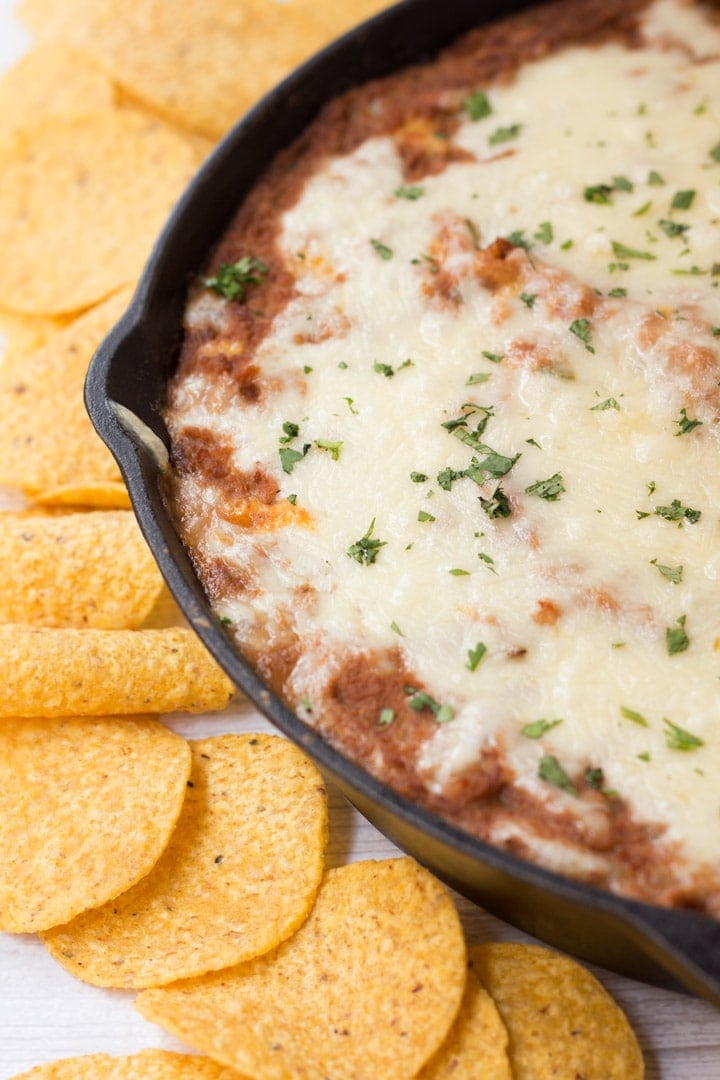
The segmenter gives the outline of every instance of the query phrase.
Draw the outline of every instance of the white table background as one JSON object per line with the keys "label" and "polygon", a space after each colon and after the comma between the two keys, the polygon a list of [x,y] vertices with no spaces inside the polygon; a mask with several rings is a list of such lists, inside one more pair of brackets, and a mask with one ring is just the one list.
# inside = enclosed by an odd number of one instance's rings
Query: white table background
{"label": "white table background", "polygon": [[[102,990],[76,981],[51,959],[38,939],[31,936],[0,935],[0,1080],[5,1080],[37,1064],[72,1055],[95,1052],[126,1054],[148,1047],[182,1050],[188,1048],[141,1018],[132,1005],[133,993]],[[641,1041],[647,1064],[647,1080],[720,1080],[720,1012],[703,1001],[663,991],[593,968],[603,983],[625,1008]],[[393,856],[398,850],[350,807],[330,783],[330,841],[328,860],[331,866],[364,858]],[[167,718],[173,729],[190,738],[233,730],[254,731],[273,730],[250,704],[240,701],[222,714],[210,717]],[[530,940],[460,897],[456,897],[469,940]],[[29,39],[11,15],[15,0],[0,0],[0,72],[29,46]],[[12,506],[14,497],[0,488],[0,508]]]}

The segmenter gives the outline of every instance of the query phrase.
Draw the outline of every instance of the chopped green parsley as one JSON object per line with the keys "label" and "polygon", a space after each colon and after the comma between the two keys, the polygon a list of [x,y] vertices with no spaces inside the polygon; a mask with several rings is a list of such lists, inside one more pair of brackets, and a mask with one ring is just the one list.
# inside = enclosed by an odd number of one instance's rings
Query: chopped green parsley
{"label": "chopped green parsley", "polygon": [[681,583],[683,579],[683,564],[673,567],[665,565],[659,564],[656,558],[649,561],[654,565],[661,575],[669,581],[675,584]]}
{"label": "chopped green parsley", "polygon": [[671,209],[689,209],[692,205],[696,194],[695,190],[679,190],[674,195],[671,202]]}
{"label": "chopped green parsley", "polygon": [[371,537],[372,536],[375,524],[375,518],[373,518],[365,534],[347,549],[347,555],[362,565],[370,565],[376,562],[381,546],[386,546],[386,542]]}
{"label": "chopped green parsley", "polygon": [[330,453],[334,461],[339,460],[340,451],[343,445],[342,441],[332,441],[319,439],[315,441],[315,445],[320,449]]}
{"label": "chopped green parsley", "polygon": [[482,642],[478,642],[475,647],[468,650],[467,657],[466,666],[469,671],[474,672],[478,667],[487,653],[487,646]]}
{"label": "chopped green parsley", "polygon": [[557,501],[562,493],[566,491],[563,482],[563,478],[560,473],[556,473],[548,479],[538,481],[525,488],[525,494],[535,495],[547,501]]}
{"label": "chopped green parsley", "polygon": [[394,190],[394,193],[397,198],[402,198],[411,201],[415,201],[422,197],[425,192],[425,188],[421,186],[401,186]]}
{"label": "chopped green parsley", "polygon": [[703,421],[696,419],[692,419],[688,418],[686,408],[682,408],[680,414],[680,419],[673,422],[678,426],[679,430],[675,434],[678,436],[685,434],[691,431],[695,428],[703,425]]}
{"label": "chopped green parsley", "polygon": [[491,115],[493,111],[492,106],[486,93],[482,90],[478,90],[468,96],[463,103],[463,107],[468,116],[471,121],[479,121]]}
{"label": "chopped green parsley", "polygon": [[488,141],[490,145],[498,145],[513,140],[519,136],[523,125],[518,123],[504,127],[500,127],[488,137]]}
{"label": "chopped green parsley", "polygon": [[591,330],[590,321],[586,318],[577,318],[569,325],[569,331],[577,337],[584,345],[587,351],[594,354],[595,350],[592,344],[591,335]]}
{"label": "chopped green parsley", "polygon": [[618,241],[612,241],[612,246],[613,254],[619,259],[631,259],[654,260],[658,257],[652,253],[632,248]]}
{"label": "chopped green parsley", "polygon": [[279,455],[283,471],[287,474],[291,474],[295,466],[306,454],[309,447],[308,443],[301,452],[290,447],[281,447],[279,451]]}
{"label": "chopped green parsley", "polygon": [[704,740],[675,724],[667,718],[663,718],[663,722],[665,726],[665,740],[668,748],[681,751],[688,751],[696,749],[704,745]]}
{"label": "chopped green parsley", "polygon": [[262,279],[268,272],[268,267],[260,260],[252,256],[244,256],[233,264],[223,263],[214,276],[204,279],[204,285],[218,294],[229,300],[241,303],[245,301],[248,289],[261,283]]}
{"label": "chopped green parsley", "polygon": [[512,510],[508,498],[499,484],[492,495],[488,498],[480,496],[479,501],[483,509],[489,518],[493,519],[501,517],[504,518],[511,516]]}
{"label": "chopped green parsley", "polygon": [[620,706],[620,712],[623,717],[641,726],[645,727],[649,726],[648,722],[642,714],[625,706]]}
{"label": "chopped green parsley", "polygon": [[541,719],[528,723],[521,728],[521,734],[525,737],[531,739],[539,739],[548,731],[562,723],[562,718],[556,718],[551,720],[545,719]]}
{"label": "chopped green parsley", "polygon": [[677,626],[665,629],[665,637],[667,653],[671,656],[685,651],[689,648],[690,642],[685,629],[686,620],[686,616],[684,615],[677,620]]}
{"label": "chopped green parsley", "polygon": [[380,258],[386,261],[390,260],[393,256],[393,250],[379,240],[375,239],[371,239],[370,243]]}
{"label": "chopped green parsley", "polygon": [[538,774],[540,778],[573,795],[578,795],[577,790],[556,757],[553,755],[544,755],[539,763]]}
{"label": "chopped green parsley", "polygon": [[430,695],[424,691],[420,691],[410,686],[405,686],[405,692],[409,699],[408,702],[409,707],[416,711],[421,711],[427,708],[433,712],[438,723],[444,723],[453,719],[454,715],[452,709],[447,705],[441,705]]}

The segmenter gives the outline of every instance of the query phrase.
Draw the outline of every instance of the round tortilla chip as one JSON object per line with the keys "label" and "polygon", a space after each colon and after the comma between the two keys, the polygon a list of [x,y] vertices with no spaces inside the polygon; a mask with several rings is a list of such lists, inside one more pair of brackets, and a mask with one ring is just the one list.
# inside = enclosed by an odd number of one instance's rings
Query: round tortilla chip
{"label": "round tortilla chip", "polygon": [[61,42],[42,44],[24,56],[0,78],[0,144],[15,141],[24,131],[49,117],[64,118],[80,116],[92,111],[114,107],[116,103],[116,91],[112,80],[83,54]]}
{"label": "round tortilla chip", "polygon": [[508,1056],[508,1034],[493,999],[481,985],[471,966],[468,970],[465,991],[459,1013],[445,1041],[437,1053],[417,1075],[417,1080],[479,1080],[514,1080]]}
{"label": "round tortilla chip", "polygon": [[42,939],[53,957],[76,977],[101,986],[135,988],[158,986],[232,965],[270,951],[293,933],[309,915],[322,877],[327,828],[327,800],[321,773],[294,745],[278,735],[225,735],[191,743],[194,763],[184,807],[169,846],[149,875],[127,892],[101,908],[78,916],[71,924],[47,932]]}
{"label": "round tortilla chip", "polygon": [[133,97],[180,126],[215,139],[223,135],[254,102],[327,41],[339,29],[358,21],[352,14],[316,20],[311,6],[271,0],[183,0],[183,4],[171,4],[164,0],[125,0],[122,19],[118,18],[115,0],[68,0],[49,12],[41,0],[23,0],[19,15],[43,40],[60,39],[74,44],[91,55]]}
{"label": "round tortilla chip", "polygon": [[22,139],[16,148],[3,154],[0,163],[0,249],[13,255],[0,261],[0,298],[3,306],[13,312],[38,315],[62,315],[89,307],[137,278],[165,219],[197,167],[194,148],[156,119],[129,109],[109,109],[76,118],[46,121]]}
{"label": "round tortilla chip", "polygon": [[162,989],[144,990],[135,1001],[140,1012],[217,1060],[259,1080],[301,1075],[308,1080],[368,1078],[408,1080],[438,1048],[455,1018],[465,986],[465,946],[461,927],[451,897],[435,878],[408,857],[377,862],[361,862],[328,871],[311,914],[296,934],[272,953],[227,970]]}
{"label": "round tortilla chip", "polygon": [[38,1066],[11,1079],[16,1080],[242,1080],[238,1076],[217,1063],[206,1058],[160,1050],[144,1050],[128,1057],[115,1057],[105,1054],[93,1054],[69,1058]]}
{"label": "round tortilla chip", "polygon": [[36,515],[30,520],[25,513],[0,512],[0,623],[22,623],[45,626],[68,626],[77,628],[132,629],[140,626],[152,609],[162,589],[162,577],[131,512],[117,511]]}
{"label": "round tortilla chip", "polygon": [[106,630],[36,627],[14,624],[0,627],[0,685],[4,685],[0,703],[0,716],[48,717],[122,715],[145,712],[166,713],[175,711],[206,712],[226,708],[235,688],[193,631],[183,627],[131,630]]}
{"label": "round tortilla chip", "polygon": [[643,1057],[635,1035],[624,1013],[598,981],[589,971],[570,958],[539,946],[509,943],[489,943],[470,947],[469,954],[472,969],[481,983],[493,997],[509,1035],[509,1054],[513,1077],[517,1080],[574,1080],[642,1080],[644,1073]]}
{"label": "round tortilla chip", "polygon": [[83,404],[83,386],[90,359],[102,340],[125,311],[131,295],[130,289],[123,289],[102,303],[48,336],[42,346],[29,352],[10,348],[0,365],[0,414],[4,420],[0,427],[0,484],[21,487],[27,495],[48,504],[129,507],[129,499],[113,457],[95,432]]}
{"label": "round tortilla chip", "polygon": [[124,719],[108,717],[92,721],[73,719],[54,721],[12,719],[0,725],[0,876],[0,930],[16,932],[35,932],[66,922],[88,908],[98,906],[131,887],[152,868],[167,845],[183,804],[191,757],[187,742],[151,718]]}

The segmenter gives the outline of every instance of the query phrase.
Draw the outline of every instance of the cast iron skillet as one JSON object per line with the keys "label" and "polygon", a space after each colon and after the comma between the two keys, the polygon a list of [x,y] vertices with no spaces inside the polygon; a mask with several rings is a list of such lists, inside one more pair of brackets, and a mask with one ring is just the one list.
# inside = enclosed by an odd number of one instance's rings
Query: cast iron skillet
{"label": "cast iron skillet", "polygon": [[295,72],[251,111],[220,145],[182,197],[155,248],[129,310],[98,350],[87,378],[86,401],[94,425],[118,461],[142,529],[171,590],[190,623],[235,683],[278,728],[310,754],[368,819],[395,842],[462,893],[513,924],[546,941],[603,966],[659,985],[688,989],[720,1005],[720,922],[689,911],[667,910],[628,900],[545,871],[469,836],[403,798],[338,753],[283,705],[239,654],[211,610],[159,494],[169,439],[159,409],[167,380],[176,359],[186,287],[243,198],[275,155],[301,132],[325,100],[351,86],[430,56],[467,28],[526,7],[528,0],[406,0],[347,34]]}

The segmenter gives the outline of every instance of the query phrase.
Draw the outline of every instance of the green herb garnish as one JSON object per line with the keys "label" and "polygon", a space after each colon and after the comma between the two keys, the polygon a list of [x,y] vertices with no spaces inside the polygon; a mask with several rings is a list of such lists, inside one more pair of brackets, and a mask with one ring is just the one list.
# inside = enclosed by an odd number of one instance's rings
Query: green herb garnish
{"label": "green herb garnish", "polygon": [[539,739],[548,731],[562,723],[562,718],[557,718],[552,720],[542,719],[528,723],[521,728],[521,734],[525,737],[531,739]]}
{"label": "green herb garnish", "polygon": [[686,616],[684,615],[677,619],[677,627],[666,628],[665,635],[667,653],[671,656],[685,651],[689,648],[690,642],[685,629],[686,620]]}
{"label": "green herb garnish", "polygon": [[487,646],[482,642],[478,642],[475,647],[468,650],[466,666],[469,671],[474,672],[478,667],[487,653]]}
{"label": "green herb garnish", "polygon": [[479,496],[479,502],[489,518],[493,519],[501,517],[504,518],[511,516],[512,510],[508,498],[499,484],[490,498]]}
{"label": "green herb garnish", "polygon": [[620,706],[620,712],[623,717],[641,726],[645,727],[649,726],[648,722],[643,715],[636,711],[625,706]]}
{"label": "green herb garnish", "polygon": [[675,193],[670,204],[672,209],[690,209],[696,194],[695,190],[680,190]]}
{"label": "green herb garnish", "polygon": [[675,724],[667,718],[663,718],[663,722],[665,726],[665,740],[668,748],[683,751],[688,751],[699,748],[704,745],[704,740],[682,728]]}
{"label": "green herb garnish", "polygon": [[683,565],[672,567],[658,563],[657,559],[650,560],[651,565],[654,565],[664,578],[675,584],[681,583],[683,579]]}
{"label": "green herb garnish", "polygon": [[382,260],[389,261],[393,256],[393,250],[382,242],[376,239],[371,239],[371,245]]}
{"label": "green herb garnish", "polygon": [[544,755],[539,763],[538,774],[540,778],[573,795],[577,796],[577,790],[555,756],[551,755]]}
{"label": "green herb garnish", "polygon": [[557,501],[562,493],[566,491],[563,483],[563,479],[561,473],[556,473],[548,479],[538,481],[525,488],[525,494],[535,495],[547,501]]}
{"label": "green herb garnish", "polygon": [[615,256],[619,259],[633,259],[654,260],[658,257],[652,253],[632,248],[620,242],[612,241],[612,249]]}
{"label": "green herb garnish", "polygon": [[422,197],[425,191],[425,188],[421,186],[401,186],[394,190],[394,193],[396,197],[412,201],[414,201]]}
{"label": "green herb garnish", "polygon": [[268,272],[268,267],[260,260],[252,256],[244,256],[233,264],[223,263],[214,276],[204,279],[204,285],[218,294],[229,300],[243,303],[246,298],[247,290],[252,286],[259,285],[264,277]]}
{"label": "green herb garnish", "polygon": [[680,414],[680,419],[673,422],[678,426],[679,430],[675,434],[678,436],[685,434],[691,431],[695,428],[703,425],[703,421],[696,419],[692,419],[688,418],[686,408],[682,408]]}
{"label": "green herb garnish", "polygon": [[365,534],[347,549],[347,555],[362,565],[370,565],[375,563],[381,547],[386,546],[386,542],[371,537],[375,526],[375,518],[373,518]]}
{"label": "green herb garnish", "polygon": [[518,137],[522,129],[523,124],[517,123],[509,126],[497,128],[494,133],[490,135],[488,141],[490,145],[494,145],[501,144],[514,139]]}
{"label": "green herb garnish", "polygon": [[478,90],[468,96],[463,103],[463,107],[468,116],[471,121],[478,121],[483,119],[492,114],[493,110],[487,94],[483,90]]}
{"label": "green herb garnish", "polygon": [[584,345],[587,351],[594,354],[595,350],[592,344],[591,337],[591,330],[590,321],[586,318],[577,318],[569,325],[569,331],[577,337]]}
{"label": "green herb garnish", "polygon": [[454,715],[452,709],[446,705],[440,705],[432,696],[425,692],[417,690],[413,687],[405,686],[405,692],[409,699],[408,704],[414,711],[421,711],[427,708],[433,712],[438,723],[444,723],[452,720]]}

